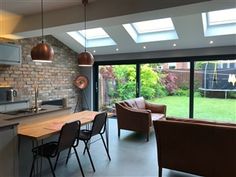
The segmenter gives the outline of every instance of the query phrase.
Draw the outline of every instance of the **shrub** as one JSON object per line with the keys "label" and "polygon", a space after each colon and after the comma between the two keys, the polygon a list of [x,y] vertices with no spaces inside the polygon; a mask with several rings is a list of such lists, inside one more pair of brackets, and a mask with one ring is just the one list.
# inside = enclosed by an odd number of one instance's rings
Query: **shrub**
{"label": "shrub", "polygon": [[167,73],[167,75],[166,73],[164,78],[163,76],[161,83],[162,81],[162,83],[165,87],[169,95],[170,95],[174,94],[177,88],[178,88],[176,84],[177,76],[175,74],[171,73]]}

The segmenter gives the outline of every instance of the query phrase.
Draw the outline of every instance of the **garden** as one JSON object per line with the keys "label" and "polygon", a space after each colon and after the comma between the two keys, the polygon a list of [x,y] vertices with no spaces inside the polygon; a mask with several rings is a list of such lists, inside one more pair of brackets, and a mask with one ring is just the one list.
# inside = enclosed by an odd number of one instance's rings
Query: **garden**
{"label": "garden", "polygon": [[[165,69],[161,69],[160,64],[141,64],[140,81],[141,88],[140,92],[143,97],[151,102],[153,102],[167,105],[167,116],[184,117],[189,117],[189,69],[175,70]],[[136,97],[137,82],[136,79],[136,65],[106,65],[99,68],[100,72],[100,85],[99,85],[101,92],[99,96],[100,104],[100,110],[110,109],[114,108],[114,103],[118,101]],[[236,122],[236,96],[234,93],[230,93],[228,99],[206,97],[199,88],[202,87],[202,81],[203,77],[202,70],[202,65],[198,64],[197,72],[195,72],[194,93],[194,118],[204,119],[216,121],[231,122]]]}

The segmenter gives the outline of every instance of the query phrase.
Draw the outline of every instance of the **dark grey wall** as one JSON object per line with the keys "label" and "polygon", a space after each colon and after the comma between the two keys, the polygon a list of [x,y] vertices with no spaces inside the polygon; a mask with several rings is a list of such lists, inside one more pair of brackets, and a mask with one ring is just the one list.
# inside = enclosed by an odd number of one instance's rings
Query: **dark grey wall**
{"label": "dark grey wall", "polygon": [[180,58],[181,61],[181,57],[187,57],[206,56],[225,55],[232,55],[232,54],[236,55],[236,46],[225,46],[223,47],[213,47],[205,48],[187,49],[175,50],[157,51],[149,52],[129,53],[121,54],[103,55],[99,55],[95,56],[95,60],[96,62],[103,61],[115,61],[130,60],[149,59],[171,58]]}

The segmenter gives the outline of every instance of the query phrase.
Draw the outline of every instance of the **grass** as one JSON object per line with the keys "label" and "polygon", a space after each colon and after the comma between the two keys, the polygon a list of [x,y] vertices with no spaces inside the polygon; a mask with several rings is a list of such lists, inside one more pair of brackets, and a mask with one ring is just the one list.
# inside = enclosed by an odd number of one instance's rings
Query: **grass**
{"label": "grass", "polygon": [[[221,122],[227,122],[236,123],[236,99],[225,99],[211,98],[195,97],[194,100],[194,118],[198,119],[202,119]],[[153,102],[167,105],[167,116],[184,117],[186,118],[189,117],[189,97],[181,96],[169,96],[161,98],[156,98],[149,101]]]}

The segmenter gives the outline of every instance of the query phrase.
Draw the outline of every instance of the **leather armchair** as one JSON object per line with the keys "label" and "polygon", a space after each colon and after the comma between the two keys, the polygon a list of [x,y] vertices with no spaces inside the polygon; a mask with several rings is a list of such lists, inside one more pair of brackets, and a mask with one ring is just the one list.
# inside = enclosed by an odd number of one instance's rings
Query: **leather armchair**
{"label": "leather armchair", "polygon": [[139,97],[139,98],[132,99],[123,101],[118,103],[116,103],[116,110],[118,126],[118,135],[120,138],[120,130],[122,129],[134,131],[142,133],[146,135],[146,140],[148,141],[149,140],[149,136],[150,128],[152,125],[152,121],[155,120],[165,117],[166,113],[166,105],[160,105],[146,102],[143,97]]}

